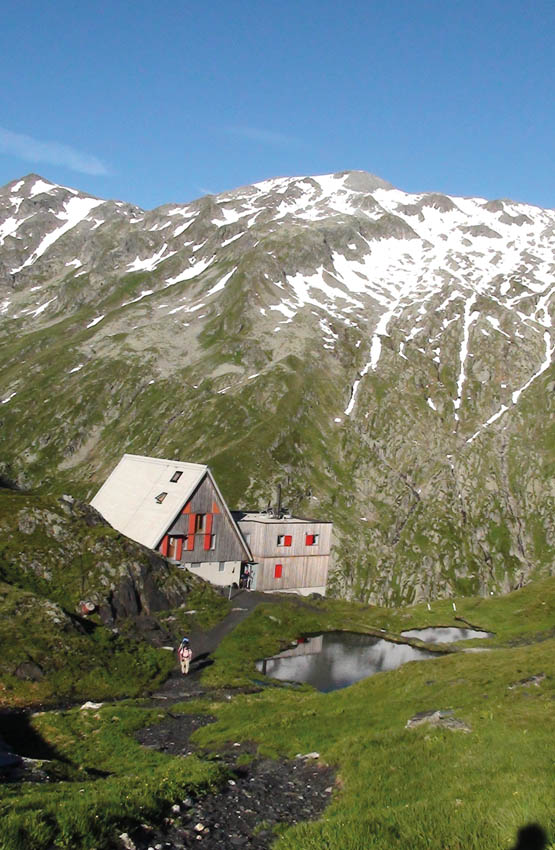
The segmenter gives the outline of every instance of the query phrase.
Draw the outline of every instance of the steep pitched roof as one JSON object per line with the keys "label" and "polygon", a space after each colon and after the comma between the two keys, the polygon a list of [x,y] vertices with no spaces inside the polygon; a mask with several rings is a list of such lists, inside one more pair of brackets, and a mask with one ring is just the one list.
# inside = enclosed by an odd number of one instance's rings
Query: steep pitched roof
{"label": "steep pitched roof", "polygon": [[[207,466],[174,460],[125,454],[90,503],[116,529],[132,539],[151,548],[155,547],[205,476],[209,475],[231,521],[236,526]],[[176,472],[182,473],[176,482],[170,481]],[[160,503],[155,498],[167,493]]]}

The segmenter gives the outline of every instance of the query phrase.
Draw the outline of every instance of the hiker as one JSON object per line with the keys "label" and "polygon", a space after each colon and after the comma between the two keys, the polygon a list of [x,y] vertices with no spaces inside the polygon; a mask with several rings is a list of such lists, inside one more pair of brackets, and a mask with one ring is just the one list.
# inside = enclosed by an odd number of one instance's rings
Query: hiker
{"label": "hiker", "polygon": [[178,655],[180,663],[181,668],[181,672],[183,675],[187,675],[189,671],[189,667],[192,656],[192,651],[190,647],[189,638],[184,637],[179,647],[178,651]]}
{"label": "hiker", "polygon": [[241,578],[240,586],[246,589],[250,589],[251,585],[252,575],[251,569],[247,564],[244,568]]}

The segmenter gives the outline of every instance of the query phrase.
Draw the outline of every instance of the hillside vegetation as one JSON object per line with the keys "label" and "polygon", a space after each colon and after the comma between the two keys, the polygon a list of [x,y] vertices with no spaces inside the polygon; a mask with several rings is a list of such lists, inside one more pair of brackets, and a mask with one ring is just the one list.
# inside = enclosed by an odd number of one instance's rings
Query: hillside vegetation
{"label": "hillside vegetation", "polygon": [[552,573],[555,562],[555,508],[552,484],[555,469],[553,291],[554,212],[515,202],[406,193],[362,171],[315,177],[283,178],[145,212],[125,203],[98,200],[31,175],[0,188],[0,472],[24,486],[90,499],[125,451],[209,464],[231,508],[264,507],[280,483],[288,506],[297,513],[334,521],[336,539],[333,593],[368,602],[393,605],[443,597],[505,593],[531,579]]}
{"label": "hillside vegetation", "polygon": [[[457,611],[476,625],[497,632],[492,639],[471,644],[478,652],[451,652],[436,659],[408,664],[393,672],[380,673],[349,688],[329,694],[300,692],[286,687],[268,688],[259,694],[237,697],[230,705],[210,706],[210,713],[217,713],[217,724],[206,726],[195,735],[197,742],[214,747],[226,740],[254,739],[263,752],[274,755],[319,752],[321,759],[337,766],[339,783],[332,805],[318,823],[301,825],[286,831],[274,847],[282,849],[319,850],[325,848],[419,850],[495,850],[512,846],[518,828],[533,821],[542,825],[554,841],[555,827],[553,800],[554,779],[552,732],[555,719],[555,579],[535,583],[500,600],[457,599]],[[332,602],[321,605],[327,616],[338,617],[350,628],[383,626],[394,630],[431,624],[455,625],[453,611],[443,603],[391,612],[340,605],[340,615]],[[237,654],[239,645],[251,645],[255,634],[278,635],[280,614],[274,609],[257,611],[258,625],[248,621],[221,647],[221,675],[226,676],[224,658]],[[421,712],[450,709],[469,731],[425,724],[406,729],[407,720]],[[281,627],[289,627],[286,607],[281,614]]]}
{"label": "hillside vegetation", "polygon": [[[259,753],[272,757],[314,752],[338,772],[332,801],[321,820],[289,827],[284,823],[276,834],[276,850],[344,850],[445,850],[497,850],[513,846],[518,828],[535,821],[554,839],[552,733],[555,716],[555,578],[532,583],[504,598],[486,600],[478,598],[456,599],[456,614],[449,602],[393,610],[331,600],[298,603],[285,597],[279,604],[261,605],[220,645],[214,664],[203,672],[204,697],[166,708],[139,701],[43,713],[28,718],[30,730],[51,748],[50,761],[40,764],[52,781],[3,787],[0,809],[0,836],[8,850],[44,850],[51,847],[108,848],[122,829],[131,832],[140,823],[155,823],[190,794],[215,793],[230,779],[215,753],[232,742],[251,741]],[[462,645],[444,647],[435,659],[412,663],[329,694],[267,680],[253,668],[256,657],[276,651],[304,632],[342,628],[365,632],[387,630],[393,638],[403,629],[427,625],[461,625],[459,617],[496,634],[463,647],[487,651],[465,652]],[[192,741],[203,748],[183,759],[140,747],[133,736],[140,727],[203,712],[217,719],[196,731]],[[428,725],[406,728],[407,721],[422,711],[450,710],[463,728]],[[260,829],[268,828],[261,814]]]}
{"label": "hillside vegetation", "polygon": [[[163,644],[176,645],[180,632],[196,623],[209,624],[226,612],[229,604],[209,586],[191,574],[172,567],[162,557],[115,532],[92,508],[69,497],[54,499],[0,487],[0,707],[37,703],[134,695],[164,679],[174,662],[173,653],[160,648]],[[96,607],[91,615],[84,615],[80,605],[85,600]]]}

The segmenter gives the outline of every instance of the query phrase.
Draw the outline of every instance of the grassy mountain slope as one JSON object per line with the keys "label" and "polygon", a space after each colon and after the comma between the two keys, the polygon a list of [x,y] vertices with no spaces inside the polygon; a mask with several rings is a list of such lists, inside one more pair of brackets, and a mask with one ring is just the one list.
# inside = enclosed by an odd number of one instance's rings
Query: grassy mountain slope
{"label": "grassy mountain slope", "polygon": [[[197,609],[197,618],[217,619],[228,609],[225,600],[197,578],[169,566],[165,560],[117,533],[87,506],[73,500],[45,498],[0,487],[0,679],[0,707],[91,698],[132,695],[161,680],[176,662],[173,653],[159,648],[164,643],[175,645],[180,630],[192,625],[184,610]],[[94,614],[83,616],[79,602],[88,601],[96,606]]]}
{"label": "grassy mountain slope", "polygon": [[[302,693],[284,687],[267,689],[261,694],[242,696],[217,710],[217,724],[206,726],[194,736],[200,744],[213,746],[228,740],[254,739],[262,751],[273,755],[318,752],[323,760],[338,766],[339,784],[333,803],[321,821],[292,828],[285,833],[275,847],[317,850],[328,847],[361,848],[493,848],[512,846],[518,829],[531,821],[541,824],[554,839],[555,823],[552,804],[553,773],[551,735],[554,714],[555,579],[534,583],[501,599],[466,598],[456,600],[457,615],[496,633],[493,639],[469,643],[480,652],[452,652],[435,660],[411,663],[395,671],[378,674],[347,689],[330,694]],[[414,627],[458,624],[450,603],[434,602],[430,611],[423,605],[393,611],[330,601],[318,603],[319,612],[305,613],[303,627],[312,632],[317,620],[340,621],[345,629],[384,628],[395,632]],[[252,646],[261,635],[268,651],[287,636],[298,636],[303,618],[284,606],[282,610],[259,610],[221,645],[216,665],[206,673],[214,681],[229,681],[229,664],[242,648]],[[467,732],[426,725],[407,730],[405,723],[419,712],[449,709],[472,730]]]}
{"label": "grassy mountain slope", "polygon": [[[212,691],[205,698],[171,706],[172,723],[179,714],[208,713],[217,721],[198,729],[192,740],[209,751],[203,756],[174,757],[140,747],[133,736],[136,729],[166,719],[168,710],[127,702],[90,711],[47,712],[30,718],[32,730],[53,749],[52,762],[43,764],[53,782],[4,788],[0,804],[0,834],[11,850],[42,850],[48,846],[108,847],[117,833],[141,823],[156,822],[187,794],[199,794],[226,784],[228,777],[219,768],[213,751],[232,742],[253,741],[262,755],[295,757],[298,753],[318,752],[321,760],[336,767],[337,780],[330,806],[319,821],[281,828],[276,847],[317,850],[333,847],[414,850],[496,850],[514,845],[517,830],[529,822],[539,822],[553,842],[555,827],[552,802],[553,774],[551,738],[554,717],[554,648],[555,578],[541,580],[500,599],[457,598],[457,615],[496,634],[489,640],[454,646],[434,659],[407,664],[397,670],[378,674],[341,691],[323,695],[305,686],[292,688],[282,683],[251,693]],[[426,625],[459,625],[449,601],[392,610],[330,599],[304,605],[285,598],[282,603],[259,607],[221,645],[203,678],[204,686],[259,684],[263,678],[253,665],[260,653],[272,653],[303,633],[342,627],[363,632],[385,629],[393,633]],[[407,721],[419,712],[449,709],[468,731],[428,724],[406,729]],[[260,812],[260,829],[269,828]],[[487,650],[466,653],[463,648]]]}
{"label": "grassy mountain slope", "polygon": [[390,604],[464,593],[502,593],[552,569],[555,561],[553,370],[551,255],[553,212],[517,204],[431,195],[410,196],[353,174],[279,181],[147,212],[114,202],[102,203],[34,260],[42,239],[75,196],[61,186],[33,195],[36,174],[25,179],[23,189],[0,189],[0,202],[20,206],[21,225],[1,246],[0,286],[0,472],[24,485],[91,498],[125,451],[209,463],[231,507],[264,507],[280,482],[292,511],[334,520],[336,536],[334,592]]}

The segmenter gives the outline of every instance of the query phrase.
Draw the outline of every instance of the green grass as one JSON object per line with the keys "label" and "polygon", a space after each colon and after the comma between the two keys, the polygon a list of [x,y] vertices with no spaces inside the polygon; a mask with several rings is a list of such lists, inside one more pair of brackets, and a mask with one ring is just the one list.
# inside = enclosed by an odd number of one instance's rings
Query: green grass
{"label": "green grass", "polygon": [[[496,651],[487,657],[454,653],[435,660],[409,664],[391,673],[378,674],[350,688],[327,695],[272,688],[260,694],[237,697],[230,705],[215,707],[219,722],[195,733],[196,742],[214,747],[226,740],[254,739],[263,754],[275,756],[318,751],[323,761],[336,766],[340,783],[332,805],[321,821],[289,829],[277,847],[311,850],[334,847],[425,850],[445,847],[469,850],[509,847],[519,827],[534,820],[554,831],[552,737],[554,710],[555,640],[545,644]],[[412,730],[405,729],[406,721],[417,712],[449,707],[473,729],[470,734],[425,726]],[[543,670],[548,676],[540,688],[507,688],[515,681]]]}
{"label": "green grass", "polygon": [[69,774],[67,779],[47,784],[28,783],[4,785],[0,793],[0,846],[5,850],[44,850],[51,847],[84,850],[112,846],[116,834],[150,818],[161,817],[171,804],[190,792],[201,793],[217,787],[223,779],[223,770],[212,762],[202,761],[196,757],[172,758],[140,746],[132,736],[136,730],[163,717],[160,712],[121,704],[105,706],[96,711],[75,709],[67,712],[50,712],[32,718],[33,729],[56,749],[57,760],[44,766],[47,771]]}
{"label": "green grass", "polygon": [[[514,844],[518,828],[535,820],[555,837],[553,794],[555,776],[552,741],[555,718],[555,641],[553,637],[555,580],[551,579],[527,587],[501,600],[457,600],[457,606],[477,624],[497,631],[497,638],[473,643],[493,647],[486,655],[451,652],[431,661],[407,664],[398,670],[376,675],[345,690],[325,695],[302,688],[273,687],[256,694],[238,696],[229,705],[211,704],[209,710],[218,717],[217,723],[198,730],[193,738],[203,746],[216,747],[227,740],[255,740],[262,754],[277,756],[318,751],[324,761],[337,767],[339,783],[332,805],[320,821],[290,828],[276,844],[276,850],[322,850],[326,848],[397,850],[494,850]],[[317,615],[289,610],[286,604],[259,610],[220,646],[214,667],[205,672],[206,682],[247,676],[246,665],[231,664],[247,641],[262,653],[275,651],[281,638],[292,637],[302,621],[310,631]],[[330,629],[341,619],[345,627],[384,626],[397,629],[434,624],[455,624],[446,603],[434,603],[432,613],[422,606],[396,612],[327,601],[321,605],[320,621]],[[449,708],[472,728],[470,734],[427,726],[405,730],[407,719],[421,711]],[[539,687],[517,684],[522,680],[542,672],[547,675]]]}
{"label": "green grass", "polygon": [[[216,716],[216,723],[198,729],[192,740],[211,751],[230,741],[255,741],[261,755],[275,757],[315,751],[338,772],[333,800],[319,821],[277,829],[275,850],[446,850],[496,850],[514,845],[518,828],[535,820],[554,838],[555,824],[553,809],[553,726],[555,719],[555,579],[545,579],[503,598],[456,600],[457,613],[479,626],[495,631],[495,638],[473,642],[492,651],[473,655],[451,647],[435,659],[407,664],[395,671],[379,674],[340,691],[323,695],[306,686],[292,688],[283,683],[223,700],[218,690],[202,700],[171,707],[172,714],[204,712]],[[202,793],[216,787],[226,778],[211,757],[175,758],[140,747],[132,737],[139,727],[164,719],[165,711],[126,701],[89,711],[48,712],[31,717],[32,729],[54,749],[54,760],[46,766],[54,781],[41,785],[3,786],[0,796],[0,845],[7,850],[44,850],[51,848],[106,848],[116,833],[150,819],[159,820],[169,806],[191,791]],[[388,628],[392,636],[408,627],[457,624],[451,603],[441,602],[395,610],[333,600],[307,601],[285,598],[279,602],[260,606],[222,642],[203,678],[203,686],[248,685],[265,678],[254,670],[254,660],[279,649],[300,633],[339,628],[370,632]],[[469,733],[427,726],[406,730],[406,721],[417,712],[449,708],[472,729]],[[546,675],[538,687],[521,681],[541,673]]]}
{"label": "green grass", "polygon": [[181,636],[194,630],[207,630],[212,628],[230,612],[232,604],[227,598],[217,592],[207,583],[198,580],[193,586],[187,596],[187,600],[182,607],[171,609],[159,615],[160,622],[166,627],[170,627],[174,634]]}
{"label": "green grass", "polygon": [[[97,626],[86,632],[61,609],[42,597],[0,582],[0,635],[1,657],[0,708],[34,705],[91,698],[99,699],[138,695],[148,688],[154,688],[166,677],[176,662],[172,653],[152,647],[134,636],[130,639],[118,636],[102,626]],[[36,682],[16,675],[20,665],[37,664],[42,672]]]}
{"label": "green grass", "polygon": [[[425,603],[398,609],[371,606],[340,600],[328,599],[306,602],[284,600],[282,604],[261,605],[226,638],[214,653],[215,664],[204,672],[205,684],[217,687],[246,685],[252,682],[254,661],[278,651],[302,633],[313,633],[323,629],[327,630],[340,629],[379,634],[382,629],[394,640],[405,640],[398,637],[401,631],[428,626],[464,626],[466,621],[479,628],[495,633],[494,638],[465,642],[465,646],[488,647],[543,640],[555,636],[555,578],[547,578],[533,583],[505,597],[483,598],[479,597],[459,598],[454,601],[436,600],[430,604],[430,611]],[[445,650],[452,652],[454,648],[446,645]]]}

